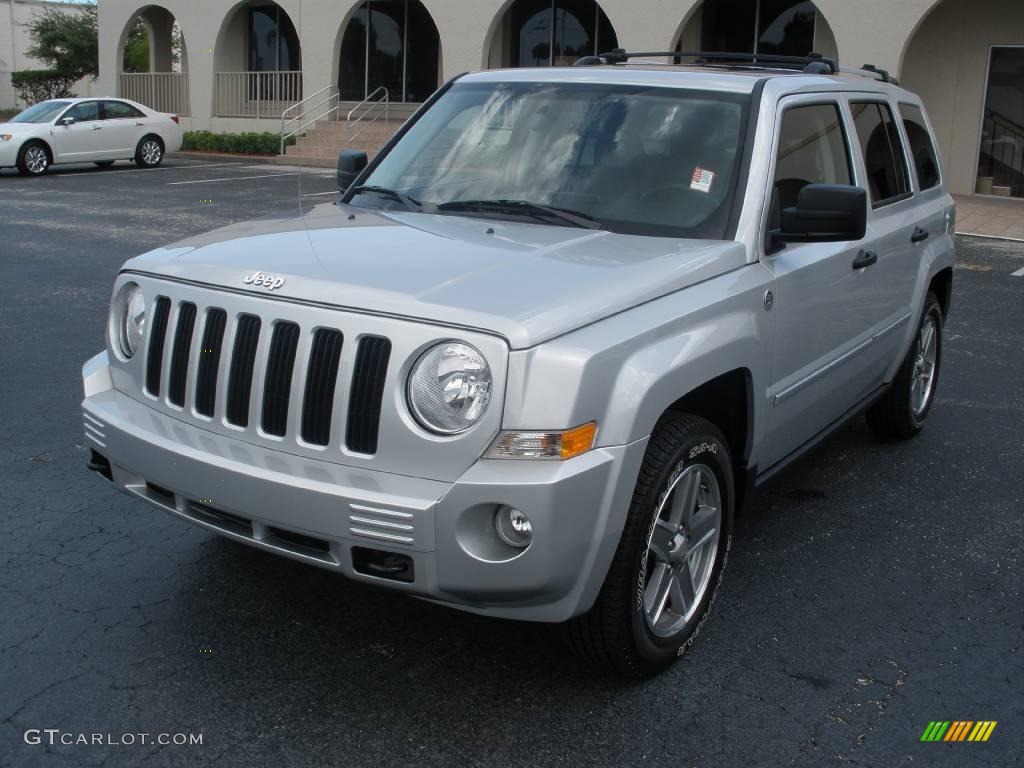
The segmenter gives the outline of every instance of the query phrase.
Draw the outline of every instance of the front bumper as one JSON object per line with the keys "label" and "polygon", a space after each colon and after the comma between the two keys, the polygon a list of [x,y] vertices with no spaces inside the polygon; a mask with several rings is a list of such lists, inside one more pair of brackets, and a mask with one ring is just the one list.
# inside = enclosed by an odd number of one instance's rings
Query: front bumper
{"label": "front bumper", "polygon": [[23,142],[19,141],[17,136],[13,139],[8,141],[0,141],[0,168],[16,166],[17,158],[18,150]]}
{"label": "front bumper", "polygon": [[[112,388],[105,353],[90,360],[83,371],[86,396],[82,406],[86,444],[110,464],[106,473],[118,489],[223,535],[269,551],[340,572],[356,580],[374,583],[482,614],[532,621],[561,622],[591,607],[616,549],[647,439],[629,445],[597,449],[567,462],[479,460],[453,483],[356,468],[276,451],[216,434],[167,416]],[[535,532],[530,547],[518,554],[498,539],[493,524],[495,509],[503,503],[527,512]],[[359,558],[368,550],[411,558],[411,582],[369,574]]]}

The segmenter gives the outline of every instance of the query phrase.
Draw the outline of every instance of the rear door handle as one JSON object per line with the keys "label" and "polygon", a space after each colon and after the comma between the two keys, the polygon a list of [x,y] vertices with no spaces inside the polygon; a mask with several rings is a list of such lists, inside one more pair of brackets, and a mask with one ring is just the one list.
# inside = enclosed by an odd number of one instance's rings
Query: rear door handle
{"label": "rear door handle", "polygon": [[135,126],[138,127],[144,127],[144,123],[142,122],[136,122]]}
{"label": "rear door handle", "polygon": [[95,131],[102,130],[102,126],[97,125],[93,125],[95,126],[92,126],[91,130]]}
{"label": "rear door handle", "polygon": [[872,251],[866,251],[862,250],[854,260],[851,267],[855,270],[863,269],[873,265],[877,262],[878,258],[877,253]]}
{"label": "rear door handle", "polygon": [[911,238],[911,242],[914,243],[921,242],[928,239],[931,233],[926,229],[920,227],[916,227],[913,233]]}

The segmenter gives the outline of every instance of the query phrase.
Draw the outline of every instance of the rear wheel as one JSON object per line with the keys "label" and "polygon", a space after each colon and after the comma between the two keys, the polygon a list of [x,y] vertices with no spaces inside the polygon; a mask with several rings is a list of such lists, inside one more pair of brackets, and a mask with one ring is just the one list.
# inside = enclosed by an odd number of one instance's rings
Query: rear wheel
{"label": "rear wheel", "polygon": [[940,303],[935,295],[929,291],[926,298],[924,310],[915,339],[890,388],[883,397],[868,410],[866,415],[869,426],[876,436],[884,438],[909,439],[920,431],[931,407],[938,382],[941,362],[943,317]]}
{"label": "rear wheel", "polygon": [[689,415],[675,415],[665,420],[652,437],[640,473],[619,546],[600,593],[591,611],[569,622],[567,633],[571,646],[590,663],[636,677],[645,677],[666,668],[693,643],[714,599],[726,562],[731,539],[734,499],[731,461],[725,440],[717,428],[705,419]]}
{"label": "rear wheel", "polygon": [[39,176],[45,173],[50,164],[50,158],[48,150],[41,142],[29,142],[21,148],[17,161],[17,166],[20,173],[26,176]]}
{"label": "rear wheel", "polygon": [[140,142],[137,148],[135,156],[135,161],[138,166],[148,168],[154,168],[160,165],[162,161],[164,149],[161,140],[154,136],[146,136]]}

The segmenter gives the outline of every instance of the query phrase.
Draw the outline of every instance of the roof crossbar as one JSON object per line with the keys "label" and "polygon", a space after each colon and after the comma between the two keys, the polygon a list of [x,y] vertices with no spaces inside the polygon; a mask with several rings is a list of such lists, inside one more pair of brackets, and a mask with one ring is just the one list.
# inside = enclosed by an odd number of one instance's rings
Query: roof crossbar
{"label": "roof crossbar", "polygon": [[580,58],[574,66],[591,66],[625,64],[631,59],[665,57],[674,59],[685,58],[695,58],[695,65],[751,67],[800,71],[810,74],[836,74],[839,70],[838,61],[813,53],[803,57],[748,53],[693,51],[628,52],[623,49],[615,49],[609,52]]}

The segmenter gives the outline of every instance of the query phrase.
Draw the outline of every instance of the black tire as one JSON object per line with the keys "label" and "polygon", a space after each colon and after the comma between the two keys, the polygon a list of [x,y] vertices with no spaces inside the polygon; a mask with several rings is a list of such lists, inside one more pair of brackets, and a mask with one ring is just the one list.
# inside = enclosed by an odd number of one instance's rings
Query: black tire
{"label": "black tire", "polygon": [[[733,524],[735,499],[731,459],[725,439],[717,428],[705,419],[685,414],[664,417],[651,439],[641,468],[620,542],[601,591],[591,610],[567,623],[565,633],[570,646],[589,664],[635,678],[645,678],[667,668],[694,642],[714,600],[727,562]],[[666,637],[655,636],[645,612],[643,602],[650,566],[648,548],[658,515],[669,500],[668,495],[685,471],[695,466],[713,473],[721,499],[721,512],[717,544],[706,585],[694,603],[696,607],[679,630]]]}
{"label": "black tire", "polygon": [[52,161],[49,150],[41,141],[30,141],[22,146],[18,154],[17,167],[22,176],[40,176],[45,173]]}
{"label": "black tire", "polygon": [[[137,166],[145,168],[153,168],[157,167],[162,163],[164,152],[164,146],[162,141],[158,136],[152,135],[147,135],[142,138],[137,146],[134,160]],[[153,152],[155,147],[155,155]]]}
{"label": "black tire", "polygon": [[115,161],[109,160],[111,161],[98,161],[94,163],[97,167],[104,169],[114,166]]}
{"label": "black tire", "polygon": [[[867,423],[874,434],[881,439],[910,439],[919,433],[932,406],[941,371],[943,318],[941,306],[935,294],[929,292],[926,297],[924,308],[915,338],[890,387],[882,398],[870,407],[866,414]],[[915,372],[921,352],[922,330],[929,321],[934,323],[936,344],[933,378],[923,408],[915,409],[912,389],[915,379]]]}

